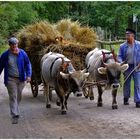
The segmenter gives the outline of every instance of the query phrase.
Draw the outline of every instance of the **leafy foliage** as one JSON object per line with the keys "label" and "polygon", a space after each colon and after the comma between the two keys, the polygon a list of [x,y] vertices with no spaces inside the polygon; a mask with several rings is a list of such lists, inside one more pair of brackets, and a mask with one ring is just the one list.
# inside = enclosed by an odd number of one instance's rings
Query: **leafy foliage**
{"label": "leafy foliage", "polygon": [[[78,20],[81,24],[86,25],[93,27],[101,26],[103,29],[108,30],[115,36],[123,36],[124,31],[127,26],[131,27],[135,29],[135,25],[132,21],[132,14],[136,14],[139,19],[140,15],[140,11],[139,9],[140,5],[140,2],[132,1],[124,1],[119,2],[119,1],[114,2],[108,1],[109,2],[101,1],[103,2],[97,1],[88,1],[90,2],[82,1],[77,2],[75,1],[47,1],[39,2],[35,1],[29,2],[18,2],[20,1],[14,2],[11,1],[7,2],[1,1],[0,4],[0,45],[2,41],[4,43],[3,38],[6,40],[8,37],[14,34],[20,29],[24,26],[32,23],[36,21],[45,20],[47,20],[52,23],[64,18],[70,18],[75,21]],[[139,30],[139,25],[138,28]]]}

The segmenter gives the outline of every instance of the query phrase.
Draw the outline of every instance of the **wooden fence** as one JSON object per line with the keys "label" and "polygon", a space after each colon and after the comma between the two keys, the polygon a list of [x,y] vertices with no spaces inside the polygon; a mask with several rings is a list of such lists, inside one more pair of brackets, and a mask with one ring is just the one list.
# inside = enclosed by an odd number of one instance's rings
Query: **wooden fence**
{"label": "wooden fence", "polygon": [[125,40],[111,41],[105,41],[97,40],[97,42],[99,45],[99,47],[103,49],[104,47],[104,45],[111,45],[109,46],[114,45],[120,44],[124,42],[125,42]]}

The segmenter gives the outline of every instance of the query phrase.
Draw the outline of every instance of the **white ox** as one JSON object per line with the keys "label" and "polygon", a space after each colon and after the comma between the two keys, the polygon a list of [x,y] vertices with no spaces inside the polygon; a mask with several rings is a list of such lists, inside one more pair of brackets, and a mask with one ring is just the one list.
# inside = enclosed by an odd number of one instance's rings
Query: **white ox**
{"label": "white ox", "polygon": [[63,55],[62,54],[50,52],[50,53],[44,55],[41,60],[41,71],[42,79],[44,86],[44,92],[46,99],[46,107],[48,108],[52,107],[51,106],[49,101],[50,87],[53,87],[55,90],[59,98],[61,106],[61,112],[62,114],[66,114],[67,106],[67,100],[71,92],[82,92],[82,90],[81,85],[83,81],[89,74],[90,73],[85,73],[85,70],[81,71],[75,71],[72,64],[70,60]]}
{"label": "white ox", "polygon": [[[89,79],[91,81],[96,81],[97,83],[98,92],[99,96],[98,97],[98,101],[97,106],[102,106],[102,95],[103,91],[102,88],[102,84],[100,84],[100,81],[106,81],[107,87],[111,87],[112,91],[112,95],[113,99],[112,104],[112,109],[117,109],[118,107],[116,99],[117,93],[117,91],[120,86],[120,80],[119,82],[121,72],[123,72],[128,69],[128,64],[120,63],[116,62],[114,56],[113,58],[113,53],[109,53],[109,51],[108,50],[95,48],[95,49],[88,53],[86,57],[86,64],[89,74],[90,72]],[[94,99],[93,90],[93,89],[91,86],[88,91],[88,93],[91,99]],[[103,58],[103,54],[104,56],[106,58]]]}

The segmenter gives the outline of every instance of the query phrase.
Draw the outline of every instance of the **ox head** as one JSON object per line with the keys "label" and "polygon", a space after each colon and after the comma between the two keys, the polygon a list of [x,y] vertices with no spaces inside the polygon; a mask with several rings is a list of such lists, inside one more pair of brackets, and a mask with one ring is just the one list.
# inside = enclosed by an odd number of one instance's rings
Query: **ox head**
{"label": "ox head", "polygon": [[83,81],[89,76],[89,72],[86,73],[86,69],[78,71],[77,71],[66,73],[60,72],[60,75],[65,79],[71,78],[75,78],[82,82]]}
{"label": "ox head", "polygon": [[72,87],[70,87],[72,92],[75,92],[73,93],[78,92],[82,92],[82,88],[80,87],[82,87],[82,83],[86,80],[89,75],[89,73],[86,73],[86,70],[82,70],[78,71],[75,71],[67,73],[61,72],[60,71],[60,75],[63,77],[61,78],[68,79],[71,83],[70,82],[71,86]]}
{"label": "ox head", "polygon": [[106,67],[99,67],[98,70],[99,74],[106,74],[108,78],[109,85],[111,85],[111,88],[114,89],[119,88],[120,86],[119,80],[120,78],[121,72],[123,72],[127,70],[129,66],[127,65],[129,64],[126,64],[122,62],[122,63],[115,62],[113,63],[109,63],[111,64],[104,63],[104,66]]}

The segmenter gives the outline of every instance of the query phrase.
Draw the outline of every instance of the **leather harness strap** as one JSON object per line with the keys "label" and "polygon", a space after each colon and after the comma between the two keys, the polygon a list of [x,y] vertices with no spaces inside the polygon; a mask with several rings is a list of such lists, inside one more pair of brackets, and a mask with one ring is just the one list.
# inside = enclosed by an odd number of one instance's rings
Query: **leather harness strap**
{"label": "leather harness strap", "polygon": [[59,59],[60,58],[62,57],[59,57],[55,59],[52,63],[50,69],[50,76],[52,76],[52,71],[55,61]]}

